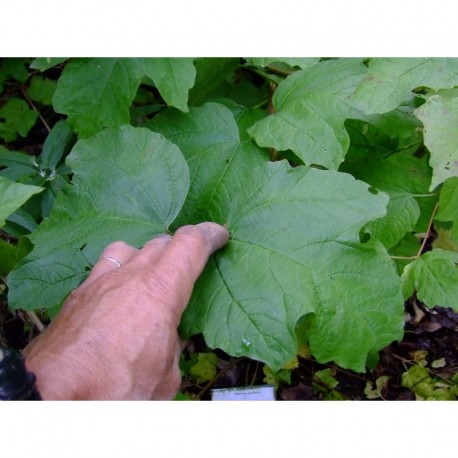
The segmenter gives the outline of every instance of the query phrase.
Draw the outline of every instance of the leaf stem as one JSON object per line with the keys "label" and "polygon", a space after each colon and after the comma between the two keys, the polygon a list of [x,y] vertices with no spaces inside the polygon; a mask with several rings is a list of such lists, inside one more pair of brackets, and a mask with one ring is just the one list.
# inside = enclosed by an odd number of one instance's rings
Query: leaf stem
{"label": "leaf stem", "polygon": [[422,253],[427,241],[430,234],[430,233],[434,218],[438,210],[439,206],[439,202],[437,202],[434,208],[429,221],[428,224],[425,236],[423,240],[419,250],[416,257],[420,257]]}
{"label": "leaf stem", "polygon": [[[411,261],[418,259],[421,255],[423,251],[427,241],[430,235],[431,229],[433,222],[435,216],[438,210],[439,206],[439,202],[437,202],[430,217],[427,228],[426,232],[424,235],[423,241],[417,254],[413,256],[391,256],[390,255],[391,259],[398,260],[413,260]],[[430,196],[435,194],[427,194],[429,195],[424,195],[426,196]]]}
{"label": "leaf stem", "polygon": [[400,260],[414,260],[418,258],[418,256],[416,255],[412,256],[391,256],[390,255],[391,259]]}
{"label": "leaf stem", "polygon": [[284,70],[279,69],[270,65],[264,67],[271,72],[280,76],[288,76],[294,73],[294,71],[290,71]]}
{"label": "leaf stem", "polygon": [[36,107],[31,99],[28,94],[25,87],[21,85],[20,89],[22,93],[33,110],[36,111],[41,121],[49,133],[51,129],[39,111]]}
{"label": "leaf stem", "polygon": [[255,109],[260,108],[265,105],[265,104],[269,102],[269,99],[264,99],[264,100],[251,108]]}
{"label": "leaf stem", "polygon": [[33,323],[36,326],[40,333],[44,331],[46,328],[36,314],[32,311],[26,311],[26,314],[28,317]]}

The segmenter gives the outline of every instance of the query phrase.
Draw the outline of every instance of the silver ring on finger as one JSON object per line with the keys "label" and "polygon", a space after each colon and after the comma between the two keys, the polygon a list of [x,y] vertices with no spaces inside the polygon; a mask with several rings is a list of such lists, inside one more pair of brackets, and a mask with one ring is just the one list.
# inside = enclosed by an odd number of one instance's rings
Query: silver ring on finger
{"label": "silver ring on finger", "polygon": [[105,257],[101,257],[100,260],[107,260],[112,262],[116,264],[119,269],[122,265],[118,260],[112,257],[108,256],[103,256]]}

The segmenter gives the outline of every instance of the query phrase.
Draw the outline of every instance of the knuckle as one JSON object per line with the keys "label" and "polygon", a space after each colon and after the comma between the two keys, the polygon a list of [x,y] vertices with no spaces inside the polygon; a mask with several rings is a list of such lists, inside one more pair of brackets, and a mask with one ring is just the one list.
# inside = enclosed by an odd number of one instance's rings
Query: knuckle
{"label": "knuckle", "polygon": [[167,234],[163,235],[161,235],[152,239],[148,241],[144,244],[144,247],[152,246],[160,244],[166,244],[171,240],[171,236]]}
{"label": "knuckle", "polygon": [[203,246],[207,243],[203,235],[201,230],[196,226],[188,225],[189,226],[184,226],[178,229],[175,233],[174,237],[178,237],[184,241],[188,243],[198,244]]}
{"label": "knuckle", "polygon": [[109,244],[105,249],[104,252],[109,251],[125,250],[125,249],[130,247],[130,245],[123,241],[119,240]]}

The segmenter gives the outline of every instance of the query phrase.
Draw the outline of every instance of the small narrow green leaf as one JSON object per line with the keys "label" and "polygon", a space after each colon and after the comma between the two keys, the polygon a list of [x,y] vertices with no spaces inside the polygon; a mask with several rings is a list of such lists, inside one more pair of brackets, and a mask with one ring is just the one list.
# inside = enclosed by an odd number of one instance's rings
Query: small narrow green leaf
{"label": "small narrow green leaf", "polygon": [[30,68],[34,69],[38,69],[41,73],[60,64],[68,60],[70,58],[51,58],[47,57],[49,58],[35,58],[30,65]]}
{"label": "small narrow green leaf", "polygon": [[440,249],[436,249],[426,253],[406,267],[402,276],[404,298],[410,297],[415,289],[417,292],[417,297],[429,307],[433,307],[437,305],[444,307],[451,307],[458,311],[458,305],[457,301],[458,293],[458,253],[447,251]]}
{"label": "small narrow green leaf", "polygon": [[72,132],[67,122],[65,121],[58,121],[53,127],[46,139],[40,156],[41,162],[41,166],[53,171],[61,159],[65,151],[68,146],[72,136]]}
{"label": "small narrow green leaf", "polygon": [[273,97],[273,102],[276,113],[255,124],[248,132],[260,146],[274,148],[280,151],[291,150],[307,165],[316,164],[335,170],[343,160],[349,145],[349,138],[344,126],[345,119],[357,115],[354,109],[346,103],[346,99],[365,75],[366,69],[360,59],[337,59],[318,63],[295,73],[280,83]]}
{"label": "small narrow green leaf", "polygon": [[106,129],[90,139],[79,141],[74,147],[67,160],[74,173],[72,185],[63,190],[57,198],[51,214],[30,237],[35,249],[10,273],[8,278],[10,307],[32,309],[41,307],[50,308],[58,306],[65,298],[85,277],[105,246],[116,240],[123,240],[135,246],[141,246],[149,239],[166,231],[177,215],[188,192],[189,178],[188,167],[178,148],[163,137],[147,129],[125,126],[118,128]]}
{"label": "small narrow green leaf", "polygon": [[424,128],[424,143],[431,153],[430,164],[433,170],[433,175],[430,190],[434,189],[448,178],[458,176],[458,132],[457,128],[458,122],[458,97],[455,96],[455,91],[441,91],[440,95],[434,95],[428,98],[427,102],[415,111],[415,115],[423,122]]}
{"label": "small narrow green leaf", "polygon": [[19,208],[33,195],[41,192],[43,188],[35,186],[16,183],[4,177],[0,176],[0,227],[4,225],[6,218]]}
{"label": "small narrow green leaf", "polygon": [[193,63],[193,59],[189,58],[156,58],[152,59],[143,59],[145,67],[145,75],[152,79],[162,97],[168,105],[173,106],[185,112],[188,112],[188,94],[190,89],[194,84],[196,76],[196,70]]}

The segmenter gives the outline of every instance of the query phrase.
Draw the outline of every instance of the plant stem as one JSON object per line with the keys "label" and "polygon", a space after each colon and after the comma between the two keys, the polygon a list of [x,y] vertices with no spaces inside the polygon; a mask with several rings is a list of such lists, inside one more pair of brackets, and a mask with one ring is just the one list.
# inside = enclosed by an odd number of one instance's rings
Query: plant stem
{"label": "plant stem", "polygon": [[45,119],[43,117],[30,98],[27,92],[25,87],[21,86],[21,88],[20,88],[22,93],[33,110],[36,111],[41,121],[49,133],[51,130]]}
{"label": "plant stem", "polygon": [[271,72],[280,76],[288,76],[294,73],[294,71],[288,71],[279,69],[270,65],[264,67]]}
{"label": "plant stem", "polygon": [[265,105],[265,104],[269,102],[269,99],[266,99],[256,105],[251,108],[255,109],[260,108]]}
{"label": "plant stem", "polygon": [[[419,250],[417,254],[413,256],[391,256],[390,255],[391,259],[398,260],[413,260],[411,261],[418,259],[421,255],[423,251],[427,241],[430,235],[431,229],[433,222],[435,216],[437,212],[439,207],[439,203],[437,202],[430,217],[425,235],[424,236],[422,243]],[[435,195],[433,194],[426,194],[425,197],[428,196]]]}
{"label": "plant stem", "polygon": [[26,313],[28,317],[33,323],[36,326],[40,333],[44,331],[45,329],[45,327],[41,321],[36,314],[32,311],[26,311]]}
{"label": "plant stem", "polygon": [[434,208],[429,221],[428,224],[425,236],[422,243],[420,248],[417,254],[417,257],[420,257],[422,253],[427,241],[430,234],[430,233],[434,218],[438,210],[439,206],[439,202],[437,202]]}
{"label": "plant stem", "polygon": [[412,256],[391,256],[390,255],[391,259],[400,260],[414,260],[418,258],[418,256],[416,255]]}

